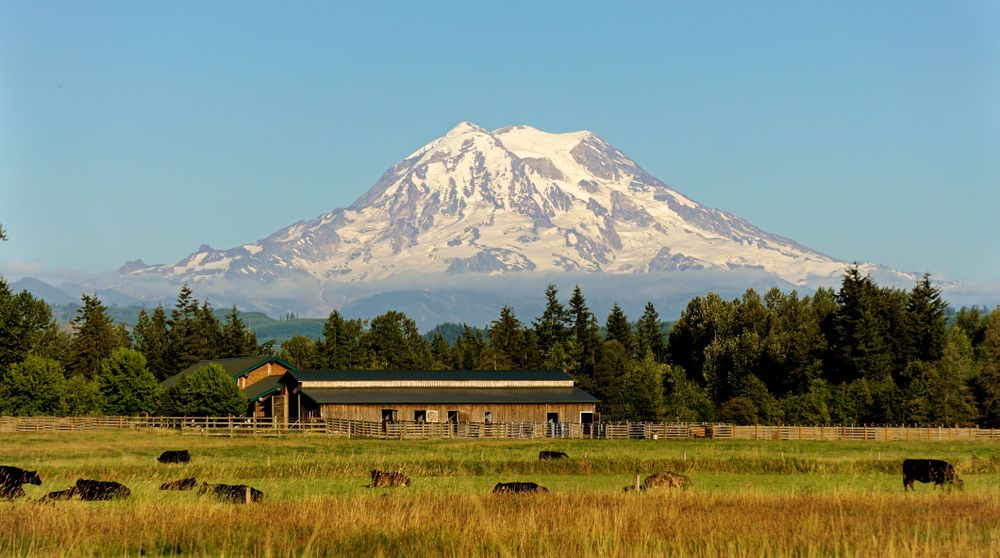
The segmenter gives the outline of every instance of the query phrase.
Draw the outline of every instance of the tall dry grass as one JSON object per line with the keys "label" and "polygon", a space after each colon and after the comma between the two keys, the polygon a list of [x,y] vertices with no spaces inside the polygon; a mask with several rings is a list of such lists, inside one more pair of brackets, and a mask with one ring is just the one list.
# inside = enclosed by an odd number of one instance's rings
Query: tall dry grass
{"label": "tall dry grass", "polygon": [[[1000,450],[995,443],[933,443],[557,441],[363,441],[313,437],[262,440],[188,437],[143,432],[11,435],[0,446],[0,463],[38,469],[46,484],[25,487],[33,497],[64,487],[81,477],[117,480],[133,488],[133,498],[118,502],[0,502],[0,556],[846,556],[1000,556]],[[903,493],[898,469],[902,457],[940,457],[952,460],[967,479],[965,491],[942,492],[920,484],[917,493]],[[157,484],[185,476],[216,482],[247,482],[266,491],[265,503],[249,506],[223,504],[192,493],[160,492]],[[677,493],[623,494],[621,488],[638,474],[663,469],[683,470],[696,481],[693,489]],[[394,491],[364,490],[365,472],[372,467],[403,469],[415,479],[412,487]],[[488,489],[499,480],[539,480],[554,492],[533,496],[492,496]],[[152,459],[163,449],[190,448],[194,461],[188,465],[164,466]],[[571,454],[571,461],[537,461],[538,449],[562,449]]]}
{"label": "tall dry grass", "polygon": [[247,507],[196,499],[168,504],[145,501],[101,503],[66,502],[55,505],[23,502],[5,505],[0,521],[0,556],[204,555],[209,556],[677,556],[935,556],[1000,556],[1000,498],[994,496],[833,493],[814,495],[740,494],[708,494],[690,491],[676,494],[638,495],[604,493],[525,496],[412,496],[404,492],[317,498],[298,502],[272,502]]}

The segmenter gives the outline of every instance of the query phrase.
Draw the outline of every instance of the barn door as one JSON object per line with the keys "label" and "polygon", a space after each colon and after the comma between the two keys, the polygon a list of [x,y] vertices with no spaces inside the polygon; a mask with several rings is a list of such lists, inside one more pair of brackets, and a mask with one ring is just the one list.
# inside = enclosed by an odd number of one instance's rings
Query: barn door
{"label": "barn door", "polygon": [[550,412],[546,414],[547,431],[547,435],[551,437],[561,437],[561,430],[559,422],[559,414],[555,412]]}
{"label": "barn door", "polygon": [[580,413],[580,417],[581,429],[584,436],[591,436],[593,428],[592,428],[594,420],[594,414],[591,412],[584,412],[586,411]]}

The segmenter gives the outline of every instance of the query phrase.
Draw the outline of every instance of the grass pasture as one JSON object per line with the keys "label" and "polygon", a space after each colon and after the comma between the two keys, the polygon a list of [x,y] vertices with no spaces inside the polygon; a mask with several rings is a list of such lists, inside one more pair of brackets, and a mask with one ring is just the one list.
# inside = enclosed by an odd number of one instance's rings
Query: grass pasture
{"label": "grass pasture", "polygon": [[[274,439],[207,438],[155,432],[105,431],[101,432],[9,435],[0,446],[0,463],[38,470],[45,484],[24,487],[32,498],[66,487],[79,478],[113,479],[132,488],[132,499],[112,502],[0,502],[0,556],[344,556],[576,556],[1000,556],[1000,447],[994,442],[883,442],[639,441],[572,440],[568,441],[384,441],[305,437]],[[916,493],[903,493],[899,462],[906,457],[934,457],[952,461],[965,481],[965,490],[944,492],[918,483]],[[250,506],[219,503],[191,492],[161,492],[158,484],[190,475],[209,482],[246,483],[265,491],[265,502]],[[688,491],[633,494],[620,491],[636,477],[662,470],[685,472],[695,483]],[[414,480],[405,490],[364,489],[370,468],[401,470]],[[553,491],[545,496],[494,496],[489,493],[496,481],[536,481]],[[191,449],[193,463],[163,466],[153,460],[163,449]],[[539,462],[536,458],[540,449],[566,450],[571,460]]]}

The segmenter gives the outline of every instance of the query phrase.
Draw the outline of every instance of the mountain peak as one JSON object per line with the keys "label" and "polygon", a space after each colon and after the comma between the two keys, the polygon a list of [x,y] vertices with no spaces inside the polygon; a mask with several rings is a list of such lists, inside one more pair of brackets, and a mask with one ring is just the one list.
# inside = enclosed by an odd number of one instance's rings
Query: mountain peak
{"label": "mountain peak", "polygon": [[469,121],[462,121],[452,128],[445,136],[452,136],[463,135],[471,133],[483,133],[487,134],[491,133],[479,126]]}
{"label": "mountain peak", "polygon": [[179,280],[224,277],[232,279],[277,280],[296,274],[320,282],[362,282],[414,274],[594,272],[621,274],[707,269],[712,270],[752,269],[766,272],[794,283],[804,283],[811,276],[826,277],[841,270],[842,263],[760,229],[742,219],[716,209],[704,207],[649,174],[619,150],[589,131],[550,133],[523,124],[490,131],[465,120],[393,166],[350,207],[289,226],[258,243],[221,251],[206,246],[173,266],[140,269],[138,273],[166,274]]}

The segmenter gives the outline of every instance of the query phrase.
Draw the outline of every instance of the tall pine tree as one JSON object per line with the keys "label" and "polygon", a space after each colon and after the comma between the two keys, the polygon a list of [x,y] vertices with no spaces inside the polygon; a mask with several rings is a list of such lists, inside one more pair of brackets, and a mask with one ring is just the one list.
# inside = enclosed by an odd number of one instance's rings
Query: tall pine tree
{"label": "tall pine tree", "polygon": [[533,324],[539,350],[544,358],[548,358],[550,351],[558,345],[564,346],[569,337],[570,332],[567,326],[570,320],[570,312],[558,301],[558,290],[554,284],[549,284],[545,290],[546,304],[542,314]]}
{"label": "tall pine tree", "polygon": [[168,360],[174,373],[185,369],[204,358],[204,341],[200,336],[198,322],[199,304],[192,291],[185,283],[179,292],[174,308],[168,321],[169,331],[168,342]]}
{"label": "tall pine tree", "polygon": [[929,274],[925,274],[909,293],[906,308],[905,336],[907,341],[906,346],[910,360],[935,361],[941,359],[946,341],[947,322],[946,318],[947,304],[942,300],[940,290],[931,283]]}
{"label": "tall pine tree", "polygon": [[168,361],[169,337],[165,312],[162,306],[158,305],[153,311],[151,316],[146,314],[145,309],[140,310],[137,323],[132,330],[132,334],[136,349],[146,358],[147,366],[157,379],[162,381],[178,371],[172,369]]}
{"label": "tall pine tree", "polygon": [[255,333],[247,327],[235,305],[227,315],[221,331],[221,346],[218,352],[220,358],[227,358],[253,356],[260,354],[261,349],[258,345]]}
{"label": "tall pine tree", "polygon": [[320,359],[324,368],[336,370],[354,370],[367,368],[370,361],[367,350],[364,345],[365,325],[363,321],[358,319],[345,319],[337,310],[333,310],[324,325],[322,341],[319,346]]}
{"label": "tall pine tree", "polygon": [[488,331],[492,356],[491,369],[522,369],[527,359],[528,345],[524,330],[513,309],[505,304],[500,312],[499,318],[490,324]]}
{"label": "tall pine tree", "polygon": [[96,295],[92,296],[84,294],[81,299],[84,305],[78,309],[77,315],[70,323],[75,332],[70,344],[71,358],[69,369],[70,375],[79,374],[87,378],[94,378],[99,370],[100,362],[111,355],[113,350],[131,346],[124,325],[114,323],[108,314],[106,308]]}
{"label": "tall pine tree", "polygon": [[655,362],[661,363],[665,361],[665,347],[662,330],[662,326],[657,312],[652,302],[647,302],[643,314],[639,320],[637,329],[638,349],[639,355],[644,358],[647,354],[651,356]]}
{"label": "tall pine tree", "polygon": [[629,354],[633,353],[635,348],[633,338],[632,329],[627,317],[618,303],[614,303],[606,322],[606,339],[611,340],[618,341]]}

